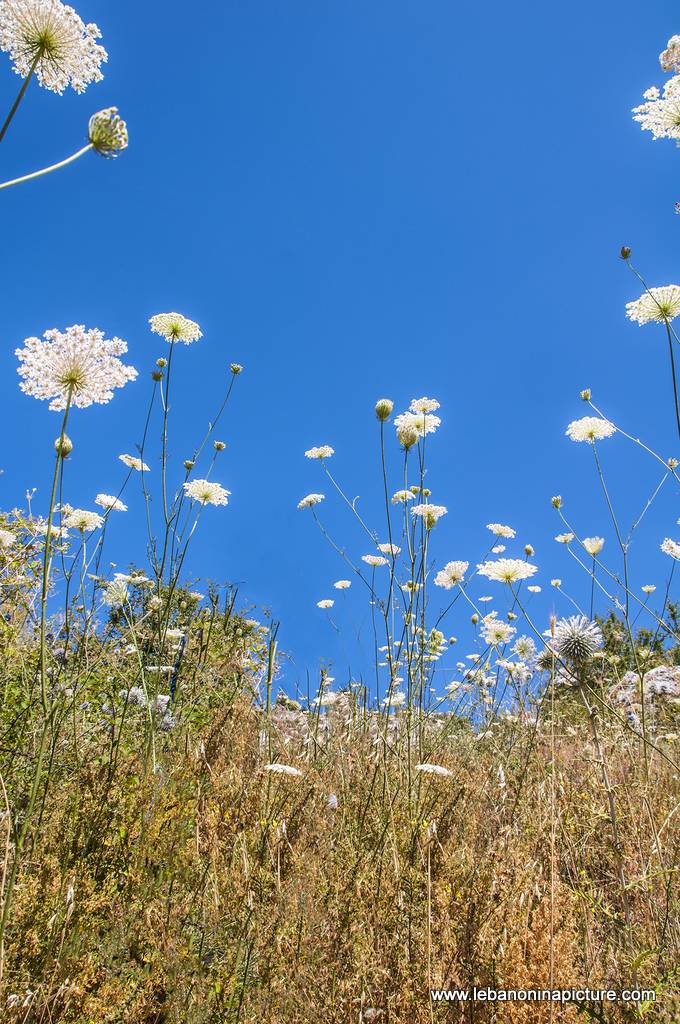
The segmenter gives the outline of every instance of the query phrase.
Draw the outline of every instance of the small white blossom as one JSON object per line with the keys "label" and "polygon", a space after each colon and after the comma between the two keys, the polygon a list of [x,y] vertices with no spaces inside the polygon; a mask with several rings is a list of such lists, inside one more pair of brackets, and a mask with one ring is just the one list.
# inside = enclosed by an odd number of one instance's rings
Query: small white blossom
{"label": "small white blossom", "polygon": [[672,320],[680,314],[680,286],[674,285],[669,285],[649,289],[637,300],[627,303],[626,309],[627,317],[641,325],[651,322],[663,322]]}
{"label": "small white blossom", "polygon": [[496,618],[496,613],[492,612],[489,616],[485,616],[480,627],[481,634],[486,643],[495,646],[507,643],[516,633],[516,629],[507,623]]}
{"label": "small white blossom", "polygon": [[95,499],[95,504],[108,510],[123,511],[123,512],[128,510],[126,505],[121,501],[117,497],[103,493],[98,493]]}
{"label": "small white blossom", "polygon": [[264,766],[263,770],[269,773],[276,774],[282,774],[291,777],[300,777],[303,773],[295,767],[280,763],[269,763]]}
{"label": "small white blossom", "polygon": [[409,501],[415,500],[415,495],[409,490],[399,490],[392,496],[391,501],[394,504],[405,504]]}
{"label": "small white blossom", "polygon": [[680,75],[675,75],[665,83],[662,97],[657,89],[653,88],[645,93],[646,102],[633,109],[633,119],[639,123],[643,130],[650,131],[654,139],[670,138],[680,142]]}
{"label": "small white blossom", "polygon": [[363,555],[361,557],[364,562],[370,566],[375,567],[383,566],[389,564],[388,559],[384,557],[375,555]]}
{"label": "small white blossom", "polygon": [[594,443],[594,441],[604,439],[609,437],[616,432],[616,427],[610,422],[602,418],[587,416],[570,423],[567,428],[566,435],[576,442],[585,442]]}
{"label": "small white blossom", "polygon": [[443,777],[449,777],[454,774],[448,769],[440,765],[429,763],[421,763],[415,765],[415,770],[423,774],[428,774]]}
{"label": "small white blossom", "polygon": [[120,578],[108,583],[104,590],[103,599],[106,604],[114,608],[122,606],[128,598],[129,594],[128,588],[126,582]]}
{"label": "small white blossom", "polygon": [[199,502],[203,505],[209,504],[217,506],[228,504],[228,499],[231,493],[219,484],[215,482],[204,479],[198,479],[183,484],[184,490],[188,497]]}
{"label": "small white blossom", "polygon": [[351,586],[351,580],[342,579],[337,581],[333,585],[335,589],[342,590],[349,589]]}
{"label": "small white blossom", "polygon": [[323,599],[317,602],[317,607],[321,609],[329,609],[333,607],[335,603],[333,599]]}
{"label": "small white blossom", "polygon": [[326,495],[315,493],[310,493],[300,500],[297,506],[298,509],[305,509],[316,505],[323,501]]}
{"label": "small white blossom", "polygon": [[495,561],[487,561],[478,565],[477,570],[479,574],[492,580],[509,584],[529,578],[537,572],[537,566],[519,559],[502,558]]}
{"label": "small white blossom", "polygon": [[203,336],[198,324],[175,312],[156,314],[150,318],[149,322],[152,332],[162,336],[170,344],[177,342],[191,344]]}
{"label": "small white blossom", "polygon": [[424,397],[419,399],[415,399],[411,401],[409,408],[412,413],[419,414],[428,414],[434,412],[440,407],[440,403],[435,400]]}
{"label": "small white blossom", "polygon": [[563,544],[568,545],[574,538],[574,534],[570,532],[571,533],[566,533],[555,536],[555,541]]}
{"label": "small white blossom", "polygon": [[585,537],[582,542],[583,546],[587,553],[594,557],[596,557],[602,550],[604,546],[604,539],[600,537]]}
{"label": "small white blossom", "polygon": [[489,523],[486,528],[495,535],[509,539],[514,539],[516,535],[516,531],[512,527],[498,523]]}
{"label": "small white blossom", "polygon": [[411,431],[415,433],[416,439],[430,433],[434,433],[441,424],[441,419],[434,415],[428,413],[418,412],[405,412],[396,417],[393,422],[399,439],[403,444],[405,442],[400,434],[404,431]]}
{"label": "small white blossom", "polygon": [[677,542],[667,537],[662,543],[660,547],[662,552],[677,560],[680,560],[680,543]]}
{"label": "small white blossom", "polygon": [[388,543],[381,543],[377,545],[379,550],[384,554],[390,554],[396,556],[401,552],[401,547],[397,546],[399,545]]}
{"label": "small white blossom", "polygon": [[435,585],[447,590],[452,589],[463,581],[464,577],[469,565],[467,561],[451,561],[444,566],[436,575],[434,581]]}
{"label": "small white blossom", "polygon": [[93,511],[77,509],[71,509],[64,518],[64,522],[67,528],[75,529],[83,533],[88,533],[102,526],[104,520],[102,516]]}
{"label": "small white blossom", "polygon": [[415,506],[411,510],[412,516],[422,518],[425,526],[428,530],[434,527],[440,518],[447,514],[447,507],[428,504],[420,504]]}
{"label": "small white blossom", "polygon": [[332,457],[334,453],[334,449],[331,446],[325,445],[324,446],[314,447],[311,448],[304,453],[306,458],[321,460]]}
{"label": "small white blossom", "polygon": [[14,533],[4,529],[0,529],[0,549],[6,549],[15,544],[17,539]]}
{"label": "small white blossom", "polygon": [[118,456],[120,461],[129,468],[141,472],[141,471],[148,472],[150,471],[149,466],[140,459],[134,456],[127,454],[122,454]]}

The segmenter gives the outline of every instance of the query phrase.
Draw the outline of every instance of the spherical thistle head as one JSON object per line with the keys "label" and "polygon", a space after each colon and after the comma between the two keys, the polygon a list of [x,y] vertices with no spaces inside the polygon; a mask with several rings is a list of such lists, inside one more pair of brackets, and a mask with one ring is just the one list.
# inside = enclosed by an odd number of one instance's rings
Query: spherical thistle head
{"label": "spherical thistle head", "polygon": [[632,251],[630,247],[623,245],[620,250],[620,256],[624,261],[629,259],[631,255]]}
{"label": "spherical thistle head", "polygon": [[216,439],[213,443],[214,451],[219,452],[225,450],[226,446],[225,442]]}
{"label": "spherical thistle head", "polygon": [[236,363],[230,364],[230,369],[231,373],[235,376],[241,374],[243,371],[243,365]]}
{"label": "spherical thistle head", "polygon": [[128,145],[128,133],[125,121],[117,115],[117,107],[110,107],[96,113],[90,118],[88,128],[88,137],[89,141],[97,153],[106,158],[116,158]]}
{"label": "spherical thistle head", "polygon": [[379,421],[383,422],[389,419],[392,413],[394,404],[392,400],[383,398],[378,401],[375,406],[375,412]]}
{"label": "spherical thistle head", "polygon": [[64,459],[69,456],[73,449],[73,444],[70,438],[65,434],[57,438],[54,443],[55,450],[60,458]]}
{"label": "spherical thistle head", "polygon": [[588,388],[581,391],[580,394],[581,399],[586,402],[589,402],[591,398],[591,389]]}
{"label": "spherical thistle head", "polygon": [[414,427],[406,425],[398,428],[397,433],[397,438],[404,450],[408,450],[417,443],[419,436],[418,432]]}
{"label": "spherical thistle head", "polygon": [[592,656],[603,644],[603,635],[599,626],[582,615],[576,615],[559,621],[554,629],[554,639],[555,651],[560,658],[575,663],[582,663]]}
{"label": "spherical thistle head", "polygon": [[551,501],[552,507],[556,509],[560,509],[562,505],[562,497],[558,495],[552,497]]}

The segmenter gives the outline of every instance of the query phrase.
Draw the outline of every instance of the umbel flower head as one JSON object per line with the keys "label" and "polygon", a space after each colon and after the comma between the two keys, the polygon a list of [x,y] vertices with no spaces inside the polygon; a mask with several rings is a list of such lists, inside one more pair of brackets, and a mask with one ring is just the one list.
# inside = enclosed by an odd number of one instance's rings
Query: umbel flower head
{"label": "umbel flower head", "polygon": [[102,526],[104,521],[102,516],[93,511],[78,509],[72,509],[64,516],[64,522],[67,528],[71,528],[79,531],[82,533],[88,533]]}
{"label": "umbel flower head", "polygon": [[521,581],[534,575],[537,570],[537,566],[520,559],[502,558],[497,560],[485,561],[477,566],[478,574],[491,580],[508,584]]}
{"label": "umbel flower head", "polygon": [[447,507],[428,504],[419,504],[410,509],[413,516],[422,519],[426,529],[429,530],[433,528],[441,517],[448,513]]}
{"label": "umbel flower head", "polygon": [[158,334],[171,344],[178,342],[189,344],[201,338],[202,334],[198,324],[175,312],[157,314],[151,317],[149,321],[152,332]]}
{"label": "umbel flower head", "polygon": [[88,126],[88,139],[98,154],[107,158],[114,158],[128,146],[128,135],[126,122],[118,116],[117,107],[110,107],[96,113],[90,118]]}
{"label": "umbel flower head", "polygon": [[199,502],[203,505],[209,504],[217,506],[228,504],[228,498],[232,492],[227,490],[217,483],[204,479],[198,479],[182,485],[188,497]]}
{"label": "umbel flower head", "polygon": [[588,416],[572,422],[567,427],[566,434],[572,441],[594,443],[595,441],[607,438],[616,432],[616,427],[610,422],[601,418]]}
{"label": "umbel flower head", "polygon": [[450,561],[435,575],[434,584],[448,590],[453,588],[462,582],[469,565],[467,561]]}
{"label": "umbel flower head", "polygon": [[74,325],[61,332],[56,329],[46,331],[43,336],[45,341],[32,337],[25,340],[23,349],[14,350],[20,362],[18,372],[22,380],[21,391],[36,398],[50,401],[49,409],[64,410],[70,393],[72,406],[86,407],[92,404],[106,404],[113,398],[113,390],[136,378],[137,370],[122,363],[118,357],[127,351],[127,344],[119,338],[105,339],[102,331],[95,329],[86,330],[83,325]]}
{"label": "umbel flower head", "polygon": [[108,59],[106,50],[95,41],[102,36],[96,24],[84,24],[73,8],[55,0],[0,0],[0,48],[10,54],[16,73],[25,79],[36,61],[34,73],[41,85],[61,95],[69,84],[77,93],[82,93],[90,83],[102,80],[101,64]]}
{"label": "umbel flower head", "polygon": [[559,658],[574,662],[584,661],[595,653],[603,644],[603,635],[599,626],[582,615],[576,615],[559,621],[556,626],[553,641],[553,647]]}
{"label": "umbel flower head", "polygon": [[634,120],[638,122],[643,130],[650,131],[654,139],[667,138],[675,139],[680,145],[680,75],[675,75],[666,82],[662,96],[657,87],[649,88],[644,94],[645,102],[633,109]]}
{"label": "umbel flower head", "polygon": [[150,472],[150,467],[140,459],[134,456],[127,454],[119,454],[119,460],[129,468],[138,471]]}
{"label": "umbel flower head", "polygon": [[666,49],[660,54],[659,59],[662,69],[667,72],[675,71],[680,73],[680,35],[674,35],[669,40]]}
{"label": "umbel flower head", "polygon": [[98,493],[95,499],[95,503],[101,507],[108,510],[123,511],[123,512],[128,510],[126,505],[116,497],[105,493]]}
{"label": "umbel flower head", "polygon": [[303,509],[314,506],[322,502],[325,497],[323,494],[315,493],[310,493],[301,499],[297,506],[298,509]]}
{"label": "umbel flower head", "polygon": [[306,458],[311,459],[321,460],[332,457],[334,453],[334,449],[330,446],[324,444],[323,446],[313,447],[304,452]]}
{"label": "umbel flower head", "polygon": [[672,320],[680,314],[680,286],[674,285],[668,285],[649,289],[637,300],[627,303],[626,308],[627,317],[641,325],[651,322],[664,322]]}
{"label": "umbel flower head", "polygon": [[677,560],[680,560],[680,544],[669,538],[667,538],[661,543],[660,548],[662,552]]}

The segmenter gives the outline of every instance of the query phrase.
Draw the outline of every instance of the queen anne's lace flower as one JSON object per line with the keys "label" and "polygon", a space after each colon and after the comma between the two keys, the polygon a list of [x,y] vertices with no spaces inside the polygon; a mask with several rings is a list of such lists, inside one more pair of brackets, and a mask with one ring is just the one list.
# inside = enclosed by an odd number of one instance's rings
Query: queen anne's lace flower
{"label": "queen anne's lace flower", "polygon": [[152,332],[158,334],[170,343],[180,342],[186,344],[191,344],[203,336],[198,324],[175,312],[157,314],[151,317],[149,321]]}
{"label": "queen anne's lace flower", "polygon": [[334,453],[334,449],[327,445],[314,447],[304,452],[306,458],[322,460],[326,458],[330,458]]}
{"label": "queen anne's lace flower", "polygon": [[394,419],[394,425],[397,431],[397,435],[401,443],[404,444],[403,438],[415,431],[416,437],[423,437],[425,434],[434,433],[441,424],[441,419],[438,417],[429,413],[409,411],[401,414]]}
{"label": "queen anne's lace flower", "polygon": [[428,414],[434,412],[440,407],[440,403],[436,400],[424,397],[419,399],[415,399],[411,401],[409,408],[412,413],[421,414]]}
{"label": "queen anne's lace flower", "polygon": [[0,0],[0,49],[8,52],[14,64],[14,71],[23,78],[27,77],[35,63],[35,76],[44,87],[61,95],[69,84],[77,93],[82,93],[90,83],[102,80],[101,64],[108,59],[105,49],[94,40],[102,37],[97,25],[84,23],[73,8],[55,0]]}
{"label": "queen anne's lace flower", "polygon": [[187,496],[194,500],[198,501],[203,505],[209,504],[217,506],[222,505],[227,505],[231,492],[227,490],[217,483],[204,479],[198,479],[193,481],[184,483],[183,487]]}
{"label": "queen anne's lace flower", "polygon": [[83,325],[74,325],[61,332],[55,329],[46,331],[43,336],[45,341],[32,337],[25,340],[23,349],[14,350],[20,362],[18,372],[22,380],[21,391],[42,400],[50,400],[50,410],[63,410],[70,392],[72,406],[86,407],[94,403],[106,404],[113,398],[113,390],[136,378],[138,373],[133,367],[124,365],[118,357],[127,351],[127,344],[119,338],[106,339],[99,329],[86,330]]}
{"label": "queen anne's lace flower", "polygon": [[351,586],[351,581],[343,579],[335,582],[333,585],[335,589],[342,590],[349,589]]}
{"label": "queen anne's lace flower", "polygon": [[394,504],[405,504],[409,501],[415,500],[415,496],[410,490],[399,490],[392,496],[391,501]]}
{"label": "queen anne's lace flower", "polygon": [[370,554],[361,556],[362,560],[368,565],[374,567],[378,567],[383,566],[389,564],[388,559],[382,556],[372,555]]}
{"label": "queen anne's lace flower", "polygon": [[71,509],[64,518],[64,522],[67,528],[75,529],[83,533],[88,533],[102,526],[104,520],[102,516],[93,511],[78,509]]}
{"label": "queen anne's lace flower", "polygon": [[441,517],[448,513],[447,507],[428,504],[420,504],[415,506],[411,509],[412,515],[422,519],[427,530],[433,528]]}
{"label": "queen anne's lace flower", "polygon": [[453,773],[448,769],[440,765],[429,763],[421,763],[415,765],[415,770],[423,774],[428,774],[443,777],[450,777]]}
{"label": "queen anne's lace flower", "polygon": [[130,469],[133,469],[139,472],[143,471],[148,473],[150,470],[149,466],[140,459],[134,456],[127,454],[119,454],[119,460]]}
{"label": "queen anne's lace flower", "polygon": [[127,601],[129,594],[127,583],[122,579],[115,579],[106,586],[103,593],[103,602],[113,608],[122,606]]}
{"label": "queen anne's lace flower", "polygon": [[317,602],[317,607],[324,610],[329,609],[334,606],[334,600],[330,599],[323,599]]}
{"label": "queen anne's lace flower", "polygon": [[0,548],[6,549],[12,546],[16,543],[16,535],[10,531],[4,529],[0,529]]}
{"label": "queen anne's lace flower", "polygon": [[104,508],[109,510],[122,511],[127,511],[127,507],[124,503],[114,496],[103,493],[98,493],[95,499],[95,503]]}
{"label": "queen anne's lace flower", "polygon": [[632,109],[633,119],[639,123],[643,129],[651,132],[654,139],[665,138],[673,138],[680,144],[680,75],[675,75],[667,81],[661,96],[656,88],[648,90],[644,95],[646,102]]}
{"label": "queen anne's lace flower", "polygon": [[605,543],[603,538],[599,537],[585,537],[582,542],[583,546],[587,553],[591,555],[594,558],[601,552]]}
{"label": "queen anne's lace flower", "polygon": [[303,774],[298,768],[281,763],[269,763],[264,766],[264,771],[275,774],[281,774],[293,777],[299,777]]}
{"label": "queen anne's lace flower", "polygon": [[469,565],[467,561],[450,561],[435,575],[434,584],[447,590],[452,589],[463,581],[464,577]]}
{"label": "queen anne's lace flower", "polygon": [[666,538],[660,546],[662,552],[677,560],[680,560],[680,544],[670,538]]}
{"label": "queen anne's lace flower", "polygon": [[116,107],[110,107],[96,113],[90,118],[88,126],[88,139],[98,154],[107,158],[114,158],[128,146],[128,135],[126,123],[118,114]]}
{"label": "queen anne's lace flower", "polygon": [[509,624],[496,618],[496,613],[493,612],[482,620],[480,631],[483,638],[487,644],[494,645],[504,644],[510,641],[516,632],[516,629]]}
{"label": "queen anne's lace flower", "polygon": [[516,535],[516,531],[512,527],[498,523],[489,523],[486,528],[493,534],[496,536],[503,537],[509,539],[514,539]]}
{"label": "queen anne's lace flower", "polygon": [[387,542],[388,543],[380,543],[377,545],[379,550],[386,555],[392,555],[397,556],[401,551],[401,547],[395,544]]}
{"label": "queen anne's lace flower", "polygon": [[669,40],[666,48],[659,56],[660,65],[664,71],[669,72],[673,71],[680,72],[680,35],[674,35]]}
{"label": "queen anne's lace flower", "polygon": [[680,315],[680,286],[674,285],[668,285],[649,289],[637,300],[627,303],[626,308],[626,313],[629,319],[636,321],[640,326],[653,321],[661,322],[669,321]]}
{"label": "queen anne's lace flower", "polygon": [[487,561],[477,566],[478,574],[486,577],[491,580],[509,584],[526,579],[534,575],[537,570],[537,566],[519,559],[502,558],[495,561]]}
{"label": "queen anne's lace flower", "polygon": [[616,432],[616,427],[610,422],[602,418],[587,416],[570,423],[567,428],[566,435],[576,442],[585,442],[594,443],[594,441],[604,439],[609,437]]}
{"label": "queen anne's lace flower", "polygon": [[317,505],[326,497],[322,494],[314,493],[310,493],[303,498],[297,505],[297,509],[303,509]]}

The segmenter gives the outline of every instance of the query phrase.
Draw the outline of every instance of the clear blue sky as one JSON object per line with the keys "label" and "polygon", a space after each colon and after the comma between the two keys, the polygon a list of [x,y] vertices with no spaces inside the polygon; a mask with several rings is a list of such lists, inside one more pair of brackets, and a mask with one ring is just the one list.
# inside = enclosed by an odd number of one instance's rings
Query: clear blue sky
{"label": "clear blue sky", "polygon": [[[89,508],[97,491],[115,492],[122,476],[116,456],[139,440],[153,361],[164,349],[145,327],[150,314],[175,309],[200,322],[205,339],[177,355],[184,392],[176,401],[170,454],[179,462],[188,455],[221,394],[231,360],[246,366],[221,435],[229,444],[215,477],[234,493],[229,509],[208,509],[190,561],[195,575],[240,582],[242,596],[281,618],[280,645],[290,654],[289,683],[325,657],[359,672],[349,627],[369,628],[363,596],[353,591],[338,618],[347,630],[340,641],[314,605],[346,571],[295,503],[310,490],[331,491],[302,453],[311,445],[329,443],[337,450],[332,469],[381,530],[375,400],[389,395],[400,412],[412,397],[431,394],[441,402],[442,427],[430,447],[433,500],[449,506],[449,516],[436,528],[436,560],[480,558],[490,519],[512,524],[536,549],[542,584],[558,574],[583,594],[587,586],[552,539],[559,527],[549,497],[560,492],[583,533],[604,533],[613,557],[613,541],[587,449],[564,438],[565,424],[586,412],[577,394],[588,385],[610,415],[667,452],[675,448],[665,342],[660,330],[628,324],[623,307],[640,292],[617,252],[626,242],[652,285],[677,280],[680,155],[671,142],[654,142],[630,120],[645,88],[663,81],[656,56],[679,26],[672,4],[619,2],[522,5],[380,0],[186,3],[78,0],[81,17],[98,22],[109,57],[103,83],[59,97],[33,84],[0,152],[3,180],[57,159],[79,148],[90,113],[115,103],[130,125],[131,147],[117,162],[87,157],[58,175],[3,193],[2,399],[6,428],[1,460],[3,505],[21,505],[27,486],[46,502],[57,416],[19,392],[14,349],[28,335],[81,322],[125,338],[141,377],[106,406],[76,412],[69,431],[77,447],[69,471],[68,499]],[[623,508],[643,501],[657,474],[617,437],[605,451],[615,499]],[[673,503],[660,506],[641,541],[635,579],[659,583],[668,563],[654,553],[663,536],[675,536]],[[143,553],[141,497],[129,494],[130,516],[112,532],[109,554],[121,564]],[[366,545],[337,502],[329,500],[322,511],[329,526],[358,557]],[[0,100],[8,108],[20,82],[0,54]]]}

